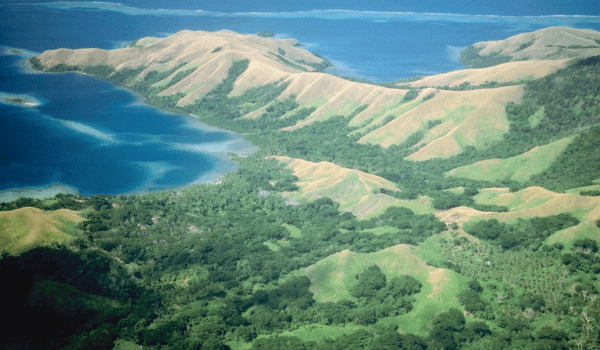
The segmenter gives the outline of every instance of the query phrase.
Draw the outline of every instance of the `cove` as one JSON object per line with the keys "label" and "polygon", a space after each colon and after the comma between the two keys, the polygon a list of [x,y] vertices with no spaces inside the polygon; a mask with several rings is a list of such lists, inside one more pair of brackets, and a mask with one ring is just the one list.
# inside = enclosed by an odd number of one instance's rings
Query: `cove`
{"label": "cove", "polygon": [[122,88],[86,75],[71,73],[52,74],[31,72],[22,67],[23,58],[16,55],[0,55],[0,63],[5,69],[0,70],[0,92],[8,96],[17,95],[30,96],[40,103],[36,106],[2,103],[0,109],[3,126],[0,130],[0,191],[14,194],[14,188],[45,188],[54,184],[61,184],[75,189],[84,195],[129,193],[175,187],[193,183],[215,181],[224,174],[236,170],[237,164],[229,159],[228,153],[247,154],[256,148],[236,133],[208,126],[191,117],[165,112],[144,104],[140,97]]}

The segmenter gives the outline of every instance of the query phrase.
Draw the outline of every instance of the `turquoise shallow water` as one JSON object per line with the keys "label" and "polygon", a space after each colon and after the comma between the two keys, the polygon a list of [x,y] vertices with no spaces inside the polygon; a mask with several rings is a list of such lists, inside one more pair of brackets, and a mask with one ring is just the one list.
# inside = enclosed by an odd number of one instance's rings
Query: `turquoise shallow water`
{"label": "turquoise shallow water", "polygon": [[[291,8],[285,11],[271,11],[265,2],[258,12],[245,8],[221,8],[213,3],[207,12],[192,7],[173,6],[177,11],[161,6],[164,2],[129,2],[123,4],[62,2],[33,5],[0,5],[0,46],[26,49],[35,52],[62,47],[72,48],[93,47],[111,49],[144,36],[164,36],[185,29],[214,31],[224,29],[247,33],[269,30],[281,37],[295,37],[309,50],[318,52],[337,64],[335,73],[381,81],[391,81],[416,75],[440,73],[462,68],[457,58],[459,50],[477,41],[502,39],[515,34],[555,25],[600,29],[600,18],[591,16],[500,16],[480,15],[473,11],[466,15],[397,12],[385,7],[386,12],[358,11]],[[22,57],[4,54],[0,59],[0,93],[31,95],[43,103],[33,109],[0,103],[0,190],[18,187],[37,187],[59,182],[74,187],[85,194],[131,192],[178,186],[194,182],[213,180],[236,166],[223,155],[229,151],[242,150],[251,146],[238,135],[205,127],[189,118],[162,112],[140,103],[139,98],[127,91],[89,77],[75,74],[28,74],[18,65]],[[344,8],[341,4],[329,8]]]}

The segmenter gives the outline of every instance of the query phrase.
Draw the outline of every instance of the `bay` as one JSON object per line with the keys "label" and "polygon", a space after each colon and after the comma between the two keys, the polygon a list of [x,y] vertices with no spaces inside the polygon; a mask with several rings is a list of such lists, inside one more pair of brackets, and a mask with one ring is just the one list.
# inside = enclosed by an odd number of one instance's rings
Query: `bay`
{"label": "bay", "polygon": [[[580,13],[581,9],[565,5],[541,16],[526,9],[512,13],[477,12],[475,7],[453,13],[430,13],[449,10],[434,4],[429,8],[391,7],[382,2],[370,8],[348,3],[352,10],[343,10],[343,3],[329,4],[323,3],[282,8],[266,2],[237,6],[233,3],[198,3],[184,6],[157,1],[143,2],[130,0],[123,3],[91,2],[45,2],[37,4],[0,4],[0,47],[30,50],[34,55],[48,49],[96,47],[107,49],[122,47],[129,42],[145,36],[163,37],[184,29],[212,31],[227,29],[243,33],[255,33],[265,30],[274,31],[277,37],[294,37],[308,50],[318,52],[336,64],[333,73],[381,82],[445,72],[462,68],[457,53],[463,48],[478,41],[503,39],[509,36],[550,26],[565,25],[577,28],[600,29],[600,17]],[[145,105],[133,93],[87,76],[75,74],[32,74],[23,70],[20,63],[24,58],[16,55],[0,55],[0,93],[30,95],[43,103],[38,107],[28,108],[0,103],[2,126],[0,133],[0,191],[17,187],[42,187],[56,183],[68,185],[87,195],[98,193],[115,194],[174,187],[190,183],[216,180],[219,176],[237,168],[225,155],[229,151],[249,152],[253,147],[239,135],[205,126],[188,117],[166,113]]]}

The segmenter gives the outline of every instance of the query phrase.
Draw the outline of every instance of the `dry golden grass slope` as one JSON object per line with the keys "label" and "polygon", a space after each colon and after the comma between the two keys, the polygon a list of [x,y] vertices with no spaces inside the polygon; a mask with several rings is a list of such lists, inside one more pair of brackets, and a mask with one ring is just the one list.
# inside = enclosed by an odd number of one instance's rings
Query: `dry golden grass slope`
{"label": "dry golden grass slope", "polygon": [[392,89],[374,85],[353,82],[324,73],[301,73],[289,78],[283,82],[289,82],[289,86],[283,93],[281,97],[287,97],[293,94],[297,96],[297,101],[303,105],[317,107],[316,111],[304,121],[288,129],[293,130],[318,120],[323,120],[334,115],[348,115],[358,107],[362,105],[370,105],[367,109],[356,115],[353,121],[354,125],[361,125],[373,118],[381,118],[401,106],[403,97],[409,90]]}
{"label": "dry golden grass slope", "polygon": [[[441,90],[432,98],[422,103],[383,126],[363,136],[358,142],[364,143],[377,144],[387,147],[403,142],[411,135],[418,131],[426,131],[424,139],[416,146],[424,146],[407,158],[411,160],[421,161],[437,157],[446,158],[460,153],[465,146],[484,147],[488,144],[501,138],[502,134],[508,131],[509,122],[506,117],[504,106],[509,102],[518,102],[522,99],[523,86],[509,86],[500,88],[465,91],[451,91]],[[427,122],[441,119],[441,123],[430,130],[425,130]]]}
{"label": "dry golden grass slope", "polygon": [[[152,71],[165,71],[178,67],[171,75],[156,83],[154,87],[166,87],[159,95],[184,94],[177,104],[184,106],[197,100],[223,81],[234,60],[248,59],[248,69],[236,80],[232,95],[238,95],[250,88],[272,83],[288,85],[280,99],[295,95],[301,107],[316,107],[315,111],[305,119],[284,130],[292,130],[335,115],[348,115],[362,105],[369,106],[350,120],[350,125],[358,128],[354,133],[364,134],[359,142],[380,145],[384,147],[400,144],[417,131],[425,131],[425,137],[407,159],[420,161],[438,157],[446,158],[459,154],[467,145],[482,148],[499,139],[509,129],[503,105],[509,102],[519,102],[524,89],[520,86],[464,91],[441,91],[434,88],[423,88],[415,100],[408,102],[402,101],[408,90],[387,88],[375,85],[353,82],[331,75],[312,71],[313,68],[300,62],[319,63],[323,60],[307,51],[294,46],[291,40],[265,38],[226,31],[215,32],[183,31],[164,38],[149,37],[138,40],[134,46],[115,50],[84,49],[76,50],[59,49],[44,52],[38,57],[44,66],[53,66],[60,63],[83,66],[107,64],[118,69],[148,67],[138,75],[140,79]],[[413,86],[436,85],[455,85],[467,81],[475,85],[487,81],[512,81],[543,76],[563,67],[569,60],[556,61],[516,62],[485,69],[454,72],[413,82]],[[510,48],[534,37],[540,39],[522,52],[533,49],[548,42],[591,45],[597,32],[562,28],[550,28],[545,30],[514,37],[502,42],[488,43],[484,45],[505,45]],[[167,85],[177,73],[192,72],[172,87]],[[428,121],[441,120],[440,124],[429,130],[425,130]],[[257,117],[263,113],[261,109],[247,113],[246,118]],[[285,59],[297,65],[293,68],[277,56],[285,52]],[[432,99],[423,99],[432,95]]]}
{"label": "dry golden grass slope", "polygon": [[67,220],[73,222],[78,222],[83,220],[75,211],[64,209],[49,212],[45,212],[36,208],[26,207],[6,212],[0,212],[0,252],[7,252],[10,254],[17,254],[37,246],[55,242],[64,242],[70,240],[71,236],[59,230],[62,224],[59,220]]}
{"label": "dry golden grass slope", "polygon": [[273,83],[301,70],[289,67],[277,57],[281,49],[285,52],[286,59],[310,71],[313,67],[297,62],[319,63],[323,61],[306,50],[296,48],[290,40],[259,37],[255,35],[240,34],[230,31],[209,32],[185,30],[164,38],[147,37],[139,40],[131,47],[113,50],[87,49],[70,50],[62,49],[45,51],[38,57],[43,65],[51,67],[60,63],[83,66],[108,65],[115,67],[115,69],[147,67],[138,77],[142,78],[150,71],[164,71],[186,64],[155,86],[166,85],[177,73],[196,68],[193,73],[173,86],[163,91],[162,95],[171,95],[181,91],[187,96],[179,102],[182,106],[199,98],[223,80],[234,60],[249,59],[249,69],[236,82],[246,88]]}
{"label": "dry golden grass slope", "polygon": [[483,56],[495,53],[512,56],[514,60],[539,60],[575,58],[582,58],[596,55],[600,55],[600,44],[595,40],[600,40],[600,32],[589,29],[577,29],[566,27],[550,27],[533,32],[516,35],[504,40],[496,41],[481,42],[474,44],[475,47],[483,49],[478,53]]}
{"label": "dry golden grass slope", "polygon": [[[224,80],[233,61],[245,59],[249,61],[248,69],[236,80],[233,95],[238,95],[250,88],[273,83],[286,83],[290,85],[279,98],[296,95],[301,106],[312,106],[318,109],[302,124],[340,114],[348,115],[358,106],[369,105],[368,109],[364,111],[357,117],[356,121],[369,120],[375,117],[381,117],[401,105],[401,101],[408,90],[386,88],[374,85],[353,82],[327,74],[314,72],[312,67],[300,62],[319,63],[324,61],[309,52],[294,46],[294,41],[289,39],[262,38],[255,35],[240,34],[229,31],[210,32],[196,31],[183,31],[164,38],[149,37],[138,40],[134,46],[115,50],[85,49],[72,50],[68,49],[48,50],[37,57],[44,66],[51,67],[61,63],[81,66],[110,65],[116,69],[148,67],[138,75],[141,79],[151,71],[166,71],[184,65],[154,86],[159,88],[169,83],[173,77],[179,73],[193,69],[191,74],[177,83],[160,92],[159,95],[172,95],[182,92],[185,96],[177,102],[181,107],[197,100]],[[304,71],[295,67],[291,67],[279,58],[280,50],[284,51],[286,60],[302,67]],[[257,114],[250,113],[247,117],[253,117]]]}
{"label": "dry golden grass slope", "polygon": [[536,60],[528,61],[510,62],[486,68],[474,69],[467,69],[425,77],[409,84],[399,84],[416,88],[431,87],[445,87],[443,86],[455,87],[467,82],[472,86],[477,86],[482,84],[494,82],[501,83],[515,82],[519,81],[542,78],[559,70],[566,67],[573,59],[563,59],[561,60]]}
{"label": "dry golden grass slope", "polygon": [[311,200],[323,197],[328,197],[339,203],[341,210],[348,211],[361,218],[369,217],[381,213],[389,207],[396,206],[407,207],[419,214],[432,211],[431,205],[428,199],[424,197],[411,201],[400,200],[384,194],[374,193],[382,187],[391,191],[401,191],[393,183],[380,177],[352,169],[344,168],[329,162],[316,163],[287,157],[273,156],[279,161],[287,164],[287,168],[292,170],[299,179],[297,184],[300,188],[300,192],[293,192],[288,194],[289,199],[296,199],[305,198]]}

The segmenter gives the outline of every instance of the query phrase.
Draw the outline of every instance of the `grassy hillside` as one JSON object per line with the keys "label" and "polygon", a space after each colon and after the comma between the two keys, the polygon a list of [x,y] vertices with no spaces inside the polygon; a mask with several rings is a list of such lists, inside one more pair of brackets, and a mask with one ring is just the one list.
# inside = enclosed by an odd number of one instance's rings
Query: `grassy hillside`
{"label": "grassy hillside", "polygon": [[565,27],[551,27],[528,33],[519,34],[504,40],[475,43],[461,53],[461,62],[471,68],[478,68],[487,67],[510,61],[535,60],[555,60],[573,58],[583,58],[600,54],[600,32],[588,29],[577,29]]}
{"label": "grassy hillside", "polygon": [[[573,59],[563,59],[561,60],[536,60],[512,62],[496,65],[491,67],[476,69],[467,69],[430,76],[424,77],[416,81],[410,83],[407,85],[414,88],[433,87],[446,87],[450,88],[463,86],[468,87],[494,83],[498,84],[517,83],[529,80],[539,79],[558,70],[566,67]],[[398,86],[406,86],[407,84],[402,83]]]}
{"label": "grassy hillside", "polygon": [[402,331],[418,334],[425,334],[429,322],[435,314],[456,307],[460,308],[460,304],[456,302],[455,298],[460,288],[461,279],[454,272],[429,266],[419,256],[418,248],[405,245],[399,245],[375,253],[365,254],[358,254],[345,250],[320,261],[316,264],[305,269],[305,274],[311,279],[311,289],[316,300],[322,302],[334,302],[342,300],[354,300],[351,291],[357,282],[355,276],[372,264],[379,266],[388,279],[404,275],[409,275],[418,279],[423,285],[421,292],[417,296],[413,311],[398,318],[394,322],[400,322]]}
{"label": "grassy hillside", "polygon": [[466,166],[454,169],[446,173],[447,175],[468,178],[476,180],[493,181],[508,179],[520,182],[526,182],[530,180],[531,176],[538,174],[548,169],[551,165],[565,149],[569,143],[573,140],[572,136],[540,147],[536,147],[521,155],[505,159],[493,159],[477,162],[471,165]]}
{"label": "grassy hillside", "polygon": [[[519,102],[522,95],[522,87],[517,86],[492,89],[484,89],[472,91],[440,91],[433,97],[381,127],[363,136],[358,142],[365,143],[378,144],[384,147],[400,144],[415,133],[420,131],[424,132],[422,139],[414,146],[420,149],[408,157],[412,160],[423,160],[440,157],[445,158],[458,154],[467,146],[483,147],[501,138],[502,134],[508,130],[508,123],[504,109],[504,105],[509,102]],[[437,125],[432,128],[427,128],[427,122],[439,121]]]}
{"label": "grassy hillside", "polygon": [[496,205],[508,207],[509,211],[505,213],[497,213],[483,212],[468,208],[460,207],[437,213],[438,217],[449,225],[455,222],[460,225],[472,220],[482,220],[497,219],[503,222],[513,222],[525,218],[544,217],[568,212],[580,221],[578,225],[557,232],[548,237],[546,244],[560,243],[571,248],[573,241],[580,239],[592,239],[597,241],[600,233],[600,228],[596,223],[600,214],[600,197],[585,196],[569,193],[556,193],[540,187],[530,187],[516,192],[511,192],[506,188],[495,188],[483,189],[474,198],[478,204]]}
{"label": "grassy hillside", "polygon": [[[246,88],[268,84],[282,79],[295,72],[315,70],[310,64],[318,65],[324,61],[305,50],[295,47],[286,40],[239,34],[230,31],[208,32],[185,30],[164,38],[143,38],[136,41],[135,45],[127,48],[112,50],[87,49],[73,50],[62,49],[47,51],[38,56],[40,63],[47,67],[54,67],[58,65],[90,67],[99,66],[107,66],[121,72],[125,70],[140,70],[136,78],[141,80],[167,72],[160,80],[156,79],[153,85],[161,90],[161,95],[168,96],[185,91],[187,98],[179,102],[183,105],[188,104],[208,92],[225,78],[233,60],[249,59],[252,64],[245,78],[247,84],[242,85]],[[189,73],[175,84],[168,84],[181,72]]]}
{"label": "grassy hillside", "polygon": [[73,225],[85,219],[77,215],[77,212],[65,209],[56,210],[51,212],[45,212],[36,208],[27,207],[5,212],[0,212],[0,253],[8,253],[12,255],[17,255],[25,251],[35,247],[56,244],[63,244],[75,238],[74,233],[77,231]]}
{"label": "grassy hillside", "polygon": [[408,208],[418,214],[428,213],[433,211],[429,200],[424,197],[411,201],[398,199],[379,192],[381,188],[396,192],[400,191],[394,183],[379,177],[356,170],[344,168],[328,162],[315,163],[286,157],[273,157],[287,165],[286,168],[291,169],[298,178],[296,183],[299,187],[299,192],[289,192],[285,197],[295,200],[305,199],[314,200],[323,197],[328,197],[339,203],[341,210],[348,211],[360,218],[367,218],[379,215],[390,207],[403,207]]}
{"label": "grassy hillside", "polygon": [[[314,108],[309,117],[299,123],[297,127],[341,113],[347,113],[364,104],[369,107],[358,116],[357,122],[384,117],[402,105],[404,96],[408,90],[387,88],[371,84],[357,83],[327,74],[316,73],[329,65],[327,61],[305,50],[292,45],[287,40],[238,34],[230,31],[210,32],[183,31],[164,38],[142,38],[129,48],[113,50],[85,49],[73,50],[62,49],[46,51],[33,60],[35,68],[47,71],[78,71],[116,81],[149,96],[161,107],[190,107],[216,88],[227,78],[236,61],[248,61],[247,67],[234,79],[231,90],[226,93],[233,97],[237,97],[252,89],[273,85],[283,87],[273,98],[284,100],[293,97],[304,108]],[[254,106],[245,106],[242,114],[249,118],[255,118],[261,115],[268,106],[262,105]]]}

